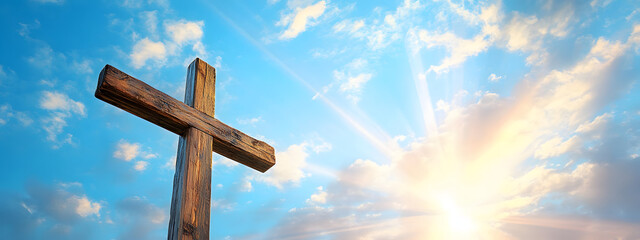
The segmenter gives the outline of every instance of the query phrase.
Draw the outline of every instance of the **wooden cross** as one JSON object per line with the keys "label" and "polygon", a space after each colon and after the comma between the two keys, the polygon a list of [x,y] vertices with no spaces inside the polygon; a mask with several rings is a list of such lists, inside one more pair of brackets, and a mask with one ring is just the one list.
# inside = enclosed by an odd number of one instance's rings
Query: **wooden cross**
{"label": "wooden cross", "polygon": [[168,239],[209,239],[212,151],[264,173],[275,164],[274,148],[266,143],[253,138],[225,124],[214,118],[215,90],[216,69],[197,57],[188,68],[184,103],[177,100],[137,79],[132,77],[109,65],[105,66],[100,74],[95,97],[180,135],[175,169],[168,235]]}

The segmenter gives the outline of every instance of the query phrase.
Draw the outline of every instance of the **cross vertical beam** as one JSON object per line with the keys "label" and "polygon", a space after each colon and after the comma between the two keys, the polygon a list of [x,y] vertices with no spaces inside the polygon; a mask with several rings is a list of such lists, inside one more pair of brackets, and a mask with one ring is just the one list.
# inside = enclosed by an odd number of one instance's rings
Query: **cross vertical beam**
{"label": "cross vertical beam", "polygon": [[168,239],[209,239],[210,202],[211,192],[211,150],[263,173],[276,164],[276,160],[273,147],[223,123],[214,118],[215,94],[215,69],[200,59],[195,59],[188,68],[185,102],[181,102],[108,64],[101,70],[95,95],[97,98],[162,127],[180,136],[172,196]]}
{"label": "cross vertical beam", "polygon": [[[191,126],[180,136],[179,141],[173,187],[168,234],[168,239],[209,239],[210,206],[211,190],[211,173],[213,136]],[[215,69],[204,61],[197,59],[189,65],[187,76],[184,102],[189,106],[204,113],[210,117],[214,117],[215,101]]]}

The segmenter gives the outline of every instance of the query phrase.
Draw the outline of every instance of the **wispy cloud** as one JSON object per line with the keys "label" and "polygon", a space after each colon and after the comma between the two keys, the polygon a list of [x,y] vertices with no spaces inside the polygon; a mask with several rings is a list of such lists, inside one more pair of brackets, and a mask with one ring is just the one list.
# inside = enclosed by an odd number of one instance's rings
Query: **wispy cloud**
{"label": "wispy cloud", "polygon": [[60,63],[66,61],[66,57],[64,54],[56,52],[48,45],[44,43],[41,43],[42,46],[36,49],[35,54],[26,60],[33,66],[39,69],[48,74],[52,72],[56,67],[60,65]]}
{"label": "wispy cloud", "polygon": [[144,67],[148,60],[154,60],[161,65],[166,59],[167,54],[167,50],[164,43],[160,42],[156,42],[148,39],[147,37],[136,42],[130,55],[131,60],[132,64],[135,68],[139,68]]}
{"label": "wispy cloud", "polygon": [[327,151],[331,149],[331,145],[325,142],[323,142],[319,145],[312,141],[309,141],[298,144],[291,145],[284,151],[280,151],[276,152],[276,158],[278,163],[267,172],[263,174],[252,174],[247,176],[244,181],[244,191],[251,191],[252,187],[251,181],[261,182],[275,187],[281,189],[288,185],[298,185],[303,178],[310,176],[310,174],[304,170],[307,166],[307,160],[310,154],[310,151],[317,153]]}
{"label": "wispy cloud", "polygon": [[126,141],[122,140],[121,139],[116,148],[116,150],[113,154],[113,157],[119,159],[126,161],[130,161],[138,156],[140,152],[140,147],[142,146],[138,143],[130,143]]}
{"label": "wispy cloud", "polygon": [[80,238],[92,235],[92,229],[86,228],[86,224],[100,222],[103,218],[105,202],[96,200],[85,193],[81,184],[76,182],[48,185],[37,182],[31,182],[25,185],[25,192],[18,197],[11,194],[5,194],[5,198],[1,200],[0,208],[5,226],[1,230],[5,237],[14,239],[59,238]]}
{"label": "wispy cloud", "polygon": [[[454,16],[459,16],[471,25],[481,25],[481,31],[472,37],[462,38],[452,30],[436,32],[422,29],[417,32],[417,39],[422,43],[414,42],[419,45],[412,48],[418,49],[422,46],[428,48],[443,47],[448,51],[448,56],[442,60],[439,65],[431,65],[427,71],[439,74],[448,72],[451,68],[459,66],[469,58],[484,52],[492,46],[504,48],[510,51],[524,52],[528,54],[527,63],[536,66],[541,66],[549,63],[548,59],[549,55],[548,50],[544,43],[553,39],[566,37],[572,28],[571,24],[577,21],[573,18],[575,9],[580,7],[578,3],[554,3],[553,11],[545,16],[527,15],[517,12],[505,13],[501,3],[497,3],[480,7],[470,10],[460,4],[456,4],[451,1],[446,1],[447,6]],[[440,19],[445,22],[450,19]]]}
{"label": "wispy cloud", "polygon": [[368,68],[369,62],[362,58],[357,58],[346,64],[342,69],[332,71],[333,73],[334,81],[323,87],[322,92],[318,92],[312,99],[317,99],[322,94],[326,94],[337,84],[339,92],[345,94],[346,98],[355,103],[359,102],[362,91],[366,83],[370,81],[373,75]]}
{"label": "wispy cloud", "polygon": [[86,112],[84,104],[80,102],[72,100],[65,93],[45,91],[42,93],[42,97],[40,101],[40,107],[47,110],[54,111],[71,112],[82,116],[86,116]]}
{"label": "wispy cloud", "polygon": [[[149,61],[158,66],[162,66],[166,64],[169,57],[180,56],[185,47],[190,46],[193,52],[202,59],[206,59],[208,55],[205,46],[202,42],[204,31],[204,21],[189,21],[181,19],[179,20],[167,20],[163,22],[164,31],[166,38],[162,38],[158,40],[153,40],[148,37],[136,40],[132,50],[129,56],[132,65],[136,68],[141,68],[147,65]],[[156,12],[150,12],[143,15],[145,20],[145,25],[151,36],[157,36],[156,30],[158,23],[158,18]]]}
{"label": "wispy cloud", "polygon": [[301,144],[291,145],[285,151],[276,153],[276,159],[278,159],[278,166],[274,166],[267,173],[256,176],[256,180],[274,186],[281,189],[285,183],[298,184],[301,179],[307,176],[303,169],[306,165],[306,160],[309,155],[307,151],[308,146],[305,142]]}
{"label": "wispy cloud", "polygon": [[16,111],[12,109],[11,105],[7,104],[3,104],[5,105],[0,105],[0,126],[7,124],[11,119],[15,119],[19,121],[23,126],[28,126],[33,123],[33,121],[31,117],[24,112]]}
{"label": "wispy cloud", "polygon": [[254,125],[259,122],[262,121],[262,117],[260,116],[257,117],[245,119],[239,119],[236,121],[240,124],[245,125]]}
{"label": "wispy cloud", "polygon": [[366,41],[367,45],[372,50],[380,50],[385,48],[392,43],[401,38],[404,30],[411,28],[410,24],[412,17],[425,6],[418,1],[404,0],[394,11],[386,13],[382,17],[376,14],[372,19],[346,19],[336,23],[333,27],[334,33],[338,34],[345,33],[349,36],[358,39]]}
{"label": "wispy cloud", "polygon": [[327,192],[323,190],[323,187],[321,186],[319,187],[317,187],[317,192],[311,195],[306,201],[307,203],[312,204],[325,204],[326,202],[327,196]]}
{"label": "wispy cloud", "polygon": [[[130,143],[122,138],[116,146],[116,150],[113,153],[113,157],[127,162],[137,158],[145,159],[143,160],[139,160],[134,163],[133,169],[137,171],[143,171],[147,169],[149,162],[144,160],[148,160],[150,159],[157,158],[157,154],[152,153],[150,149],[146,150],[142,150],[142,145],[138,143]],[[175,161],[173,165],[175,166]]]}
{"label": "wispy cloud", "polygon": [[86,112],[85,105],[68,97],[66,94],[58,92],[43,91],[41,96],[39,106],[43,109],[49,111],[49,116],[42,118],[43,128],[47,134],[46,140],[54,143],[53,147],[58,148],[65,144],[69,144],[73,143],[71,134],[68,132],[62,141],[57,137],[64,132],[64,129],[67,125],[67,119],[75,115],[82,117],[87,116]]}
{"label": "wispy cloud", "polygon": [[182,45],[186,43],[190,43],[199,42],[203,35],[203,31],[202,29],[204,25],[204,21],[190,21],[182,20],[178,21],[171,21],[165,22],[165,30],[167,34],[175,44]]}
{"label": "wispy cloud", "polygon": [[451,55],[442,60],[441,64],[436,66],[432,66],[427,70],[430,72],[440,73],[447,72],[452,67],[457,66],[464,62],[468,57],[475,56],[479,53],[487,50],[490,44],[490,41],[482,35],[478,35],[470,39],[466,39],[460,38],[453,34],[448,32],[446,33],[435,33],[425,30],[418,31],[418,39],[425,44],[426,48],[431,48],[435,46],[444,46]]}
{"label": "wispy cloud", "polygon": [[291,39],[296,37],[302,32],[306,31],[307,27],[316,24],[316,22],[312,22],[312,20],[317,20],[325,11],[327,3],[323,0],[311,5],[304,7],[297,7],[290,13],[282,15],[280,20],[276,24],[276,26],[287,26],[287,28],[279,37],[279,39],[284,40]]}
{"label": "wispy cloud", "polygon": [[503,76],[499,76],[493,73],[488,77],[488,80],[491,82],[497,82],[503,78]]}
{"label": "wispy cloud", "polygon": [[134,196],[123,199],[115,204],[114,222],[121,224],[124,230],[120,234],[119,238],[126,239],[149,239],[162,237],[166,237],[165,231],[161,236],[156,230],[167,226],[168,217],[164,210],[157,206],[149,202],[149,200],[143,197],[138,196]]}

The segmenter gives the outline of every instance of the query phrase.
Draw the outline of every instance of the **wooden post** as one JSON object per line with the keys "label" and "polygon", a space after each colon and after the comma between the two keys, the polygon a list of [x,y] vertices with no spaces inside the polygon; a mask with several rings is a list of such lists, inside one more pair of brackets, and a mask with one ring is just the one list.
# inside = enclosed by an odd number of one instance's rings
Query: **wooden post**
{"label": "wooden post", "polygon": [[[174,178],[168,234],[168,239],[209,239],[210,206],[211,188],[212,153],[213,137],[193,127],[191,127],[180,137],[176,162],[176,170]],[[196,59],[189,65],[187,77],[184,103],[214,118],[215,98],[215,69],[200,59]]]}

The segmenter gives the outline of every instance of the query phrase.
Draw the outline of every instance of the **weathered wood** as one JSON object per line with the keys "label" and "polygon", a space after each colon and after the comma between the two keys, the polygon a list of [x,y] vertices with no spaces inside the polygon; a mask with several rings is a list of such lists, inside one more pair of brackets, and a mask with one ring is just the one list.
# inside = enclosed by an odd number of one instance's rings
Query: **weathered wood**
{"label": "weathered wood", "polygon": [[215,104],[215,69],[198,58],[191,63],[188,69],[184,103],[177,100],[132,77],[109,65],[105,66],[100,74],[95,96],[100,99],[180,135],[171,205],[168,239],[174,240],[209,239],[212,151],[218,152],[222,155],[262,172],[266,171],[275,164],[274,148],[222,123],[214,118]]}
{"label": "weathered wood", "polygon": [[174,178],[168,233],[168,239],[172,240],[209,239],[210,206],[211,190],[211,163],[212,157],[211,152],[212,140],[211,136],[195,128],[189,128],[184,135],[180,137],[176,162],[176,170]]}
{"label": "weathered wood", "polygon": [[[168,239],[173,240],[209,239],[210,206],[211,188],[211,168],[213,137],[197,129],[192,127],[187,129],[184,135],[180,136],[176,162],[176,172],[174,176],[173,192],[168,233]],[[191,63],[188,69],[184,103],[212,117],[214,116],[215,102],[215,69],[203,61],[197,59]]]}
{"label": "weathered wood", "polygon": [[253,138],[213,118],[213,113],[209,115],[173,98],[168,95],[125,73],[107,64],[101,72],[95,96],[102,100],[149,121],[177,134],[182,135],[190,128],[195,128],[213,137],[213,151],[263,173],[275,164],[274,148],[264,142]]}

